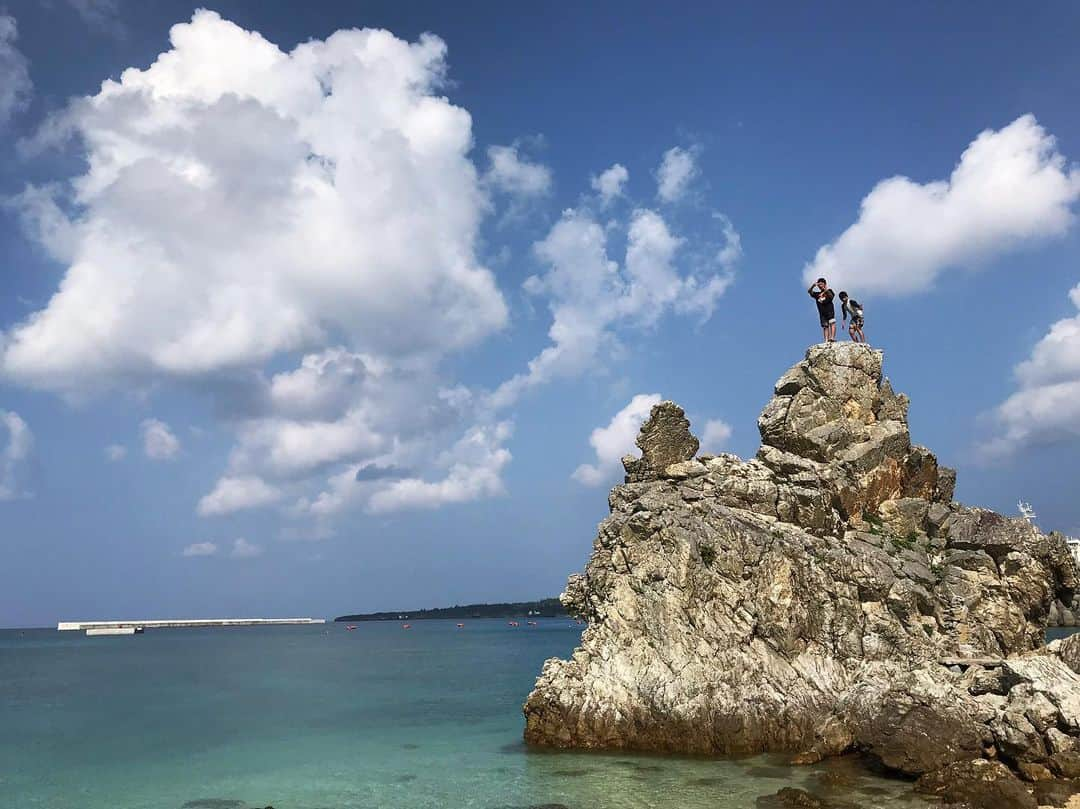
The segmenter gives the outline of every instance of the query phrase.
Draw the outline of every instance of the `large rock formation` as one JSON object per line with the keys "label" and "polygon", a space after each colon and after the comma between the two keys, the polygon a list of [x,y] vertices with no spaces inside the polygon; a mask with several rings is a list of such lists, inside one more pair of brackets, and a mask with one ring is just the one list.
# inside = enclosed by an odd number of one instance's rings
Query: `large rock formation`
{"label": "large rock formation", "polygon": [[[549,659],[524,707],[528,743],[557,747],[616,748],[715,754],[791,751],[804,761],[852,750],[866,751],[893,769],[917,776],[981,758],[1004,762],[1006,777],[1080,776],[1080,678],[1056,650],[1043,647],[1043,633],[1052,600],[1070,598],[1079,578],[1061,537],[1041,535],[1030,523],[952,502],[955,476],[927,449],[911,443],[907,420],[908,400],[882,378],[882,353],[859,344],[822,344],[781,377],[758,422],[763,443],[755,459],[701,455],[680,407],[668,401],[656,406],[637,440],[644,457],[624,459],[628,478],[609,494],[611,514],[601,525],[585,573],[571,577],[562,602],[589,625],[570,660]],[[1080,647],[1063,653],[1080,668]]]}

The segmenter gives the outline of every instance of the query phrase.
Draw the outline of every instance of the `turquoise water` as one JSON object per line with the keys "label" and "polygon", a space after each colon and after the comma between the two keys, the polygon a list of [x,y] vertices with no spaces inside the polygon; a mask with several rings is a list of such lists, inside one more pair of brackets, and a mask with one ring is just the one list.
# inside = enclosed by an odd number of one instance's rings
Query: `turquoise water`
{"label": "turquoise water", "polygon": [[535,752],[521,744],[521,705],[546,657],[569,654],[582,629],[566,621],[541,620],[538,626],[510,627],[502,621],[470,621],[459,631],[452,621],[418,621],[408,632],[395,623],[363,623],[353,632],[342,625],[151,631],[139,636],[94,638],[48,630],[0,630],[0,807],[14,809],[227,809],[273,805],[277,809],[421,809],[451,807],[487,809],[561,804],[572,809],[626,809],[630,807],[678,807],[682,809],[742,809],[784,786],[805,786],[865,808],[926,805],[911,799],[907,784],[873,777],[845,761],[814,768],[790,768],[770,756],[731,761],[609,754]]}

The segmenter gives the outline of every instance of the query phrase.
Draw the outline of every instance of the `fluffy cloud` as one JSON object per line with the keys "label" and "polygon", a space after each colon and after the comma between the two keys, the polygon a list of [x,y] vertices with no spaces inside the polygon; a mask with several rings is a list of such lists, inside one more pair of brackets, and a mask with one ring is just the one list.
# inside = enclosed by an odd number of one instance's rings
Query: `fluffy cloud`
{"label": "fluffy cloud", "polygon": [[[569,211],[533,249],[546,271],[526,281],[526,291],[547,303],[552,312],[551,343],[530,362],[525,373],[515,375],[487,396],[459,388],[439,388],[436,378],[420,379],[421,370],[408,370],[339,349],[308,356],[296,371],[274,377],[272,401],[279,410],[291,402],[293,416],[255,419],[246,423],[230,462],[231,474],[252,474],[281,481],[347,463],[330,475],[318,496],[299,496],[292,513],[310,516],[323,525],[336,514],[358,508],[375,513],[424,508],[502,494],[501,472],[512,456],[506,447],[511,425],[497,416],[528,390],[557,379],[580,376],[617,347],[622,332],[654,327],[668,313],[708,318],[731,281],[734,265],[742,253],[738,235],[727,218],[717,214],[709,220],[716,227],[715,243],[693,244],[673,232],[658,212],[637,209],[625,225],[626,249],[622,267],[607,257],[608,228],[600,226],[589,211]],[[337,417],[321,406],[325,396],[337,404]],[[416,392],[438,390],[437,399],[425,399]],[[433,455],[435,446],[453,440],[449,449]]]}
{"label": "fluffy cloud", "polygon": [[506,307],[490,273],[475,257],[476,230],[486,202],[468,153],[472,140],[470,115],[439,95],[445,72],[445,44],[432,35],[410,44],[380,30],[348,30],[301,44],[290,53],[204,9],[170,31],[171,47],[146,70],[130,68],[91,97],[75,101],[36,138],[39,146],[74,137],[86,150],[87,171],[66,188],[73,214],[65,227],[38,228],[38,234],[65,233],[63,248],[72,254],[65,278],[48,305],[6,334],[0,367],[8,378],[30,386],[69,393],[163,377],[188,378],[262,364],[279,353],[320,346],[333,334],[382,358],[439,357],[473,343],[506,323]]}
{"label": "fluffy cloud", "polygon": [[127,448],[122,445],[116,444],[111,444],[105,447],[104,453],[106,460],[110,462],[118,462],[124,459],[127,454]]}
{"label": "fluffy cloud", "polygon": [[203,542],[199,543],[194,543],[185,547],[182,552],[182,556],[187,557],[199,557],[216,555],[218,551],[218,547],[215,543],[209,542]]}
{"label": "fluffy cloud", "polygon": [[[342,512],[359,506],[371,513],[382,514],[413,509],[426,509],[500,495],[505,491],[500,474],[511,459],[511,453],[504,446],[512,434],[512,424],[504,421],[471,427],[451,447],[428,461],[429,475],[422,476],[388,464],[360,464],[351,466],[329,480],[327,488],[313,499],[302,498],[294,508],[294,513],[311,517],[323,525]],[[372,467],[380,468],[388,474],[371,474]]]}
{"label": "fluffy cloud", "polygon": [[24,464],[29,457],[33,447],[33,434],[24,420],[16,412],[0,410],[0,434],[6,433],[6,441],[0,454],[0,502],[29,496],[22,488],[21,484]]}
{"label": "fluffy cloud", "polygon": [[700,440],[702,452],[719,452],[724,450],[732,433],[732,426],[720,419],[711,419],[706,421]]}
{"label": "fluffy cloud", "polygon": [[487,151],[490,165],[484,179],[489,186],[503,192],[525,196],[539,196],[549,192],[552,184],[551,172],[546,166],[529,160],[522,156],[518,146],[497,146],[490,146]]}
{"label": "fluffy cloud", "polygon": [[685,195],[690,183],[698,174],[696,150],[675,146],[665,152],[657,172],[657,196],[662,202],[669,203],[677,201]]}
{"label": "fluffy cloud", "polygon": [[511,460],[511,453],[503,445],[510,436],[513,427],[507,422],[501,422],[491,427],[483,426],[470,429],[436,465],[448,468],[443,476],[432,481],[417,477],[399,478],[373,494],[369,501],[369,510],[375,514],[414,508],[432,508],[446,504],[465,502],[483,497],[495,496],[504,493],[501,471]]}
{"label": "fluffy cloud", "polygon": [[[28,141],[28,150],[75,146],[85,170],[67,182],[28,187],[14,202],[29,234],[67,268],[49,303],[0,336],[0,379],[76,398],[113,391],[185,389],[208,393],[235,438],[226,466],[196,507],[206,517],[274,505],[323,527],[348,509],[379,513],[473,500],[501,494],[512,423],[498,411],[529,386],[584,371],[628,330],[652,328],[668,313],[707,317],[730,281],[738,234],[731,228],[706,250],[675,233],[656,211],[640,210],[615,226],[628,243],[621,265],[607,259],[607,232],[587,213],[570,212],[535,250],[545,268],[528,286],[552,311],[551,346],[494,396],[457,385],[449,373],[461,353],[505,326],[508,310],[493,275],[477,257],[479,225],[499,201],[510,205],[551,188],[550,171],[512,147],[492,147],[483,176],[469,157],[474,145],[470,115],[446,99],[446,47],[430,34],[410,43],[381,30],[344,30],[286,51],[204,9],[170,31],[170,47],[147,68],[128,68],[90,97],[75,100]],[[166,425],[150,419],[142,430],[154,438],[156,458],[175,456],[180,444]]]}
{"label": "fluffy cloud", "polygon": [[824,275],[836,289],[846,286],[867,293],[902,295],[926,290],[947,268],[973,268],[988,259],[1031,242],[1063,234],[1073,221],[1072,207],[1080,194],[1080,172],[1057,151],[1055,140],[1028,114],[997,131],[985,130],[966,148],[949,179],[920,184],[900,175],[881,181],[862,201],[858,220],[833,242],[822,247],[803,271],[805,284]]}
{"label": "fluffy cloud", "polygon": [[[1002,455],[1030,445],[1043,444],[1063,439],[1073,439],[1080,436],[1080,312],[1074,316],[1057,321],[1036,345],[1029,358],[1016,367],[1016,376],[1019,389],[997,408],[994,414],[997,434],[981,448],[987,456]],[[1068,293],[1072,303],[1080,311],[1080,284]]]}
{"label": "fluffy cloud", "polygon": [[234,541],[230,554],[231,558],[240,559],[255,558],[263,554],[263,548],[242,538],[239,538]]}
{"label": "fluffy cloud", "polygon": [[281,492],[258,477],[224,477],[219,480],[212,491],[199,500],[197,513],[202,516],[218,516],[245,509],[262,507],[276,502],[281,496]]}
{"label": "fluffy cloud", "polygon": [[[229,552],[229,557],[235,559],[246,559],[262,556],[263,548],[242,538],[238,538],[233,543]],[[219,546],[213,542],[200,542],[186,546],[181,553],[183,557],[199,557],[216,556],[219,552]]]}
{"label": "fluffy cloud", "polygon": [[[423,488],[409,469],[432,466],[431,457],[444,458],[446,470],[466,455],[471,441],[458,439],[456,448],[441,451],[463,429],[476,431],[477,414],[471,412],[472,394],[461,388],[442,388],[438,375],[427,367],[408,368],[382,362],[337,347],[303,357],[297,369],[277,374],[266,385],[265,411],[240,422],[227,473],[200,503],[199,512],[207,516],[266,505],[292,493],[301,503],[294,511],[322,518],[351,506],[366,507],[377,492],[389,486]],[[300,491],[309,479],[335,467],[321,493],[311,498]],[[471,487],[478,497],[495,487]],[[447,494],[447,501],[468,498]],[[463,491],[450,484],[444,490]]]}
{"label": "fluffy cloud", "polygon": [[722,230],[723,246],[714,245],[703,252],[688,250],[686,240],[672,232],[662,215],[646,208],[633,211],[627,229],[626,252],[622,267],[608,255],[608,231],[588,211],[569,209],[543,240],[534,245],[535,255],[547,267],[543,275],[531,276],[525,283],[526,292],[547,300],[553,319],[548,333],[552,343],[529,362],[528,370],[503,383],[491,397],[494,408],[508,407],[526,390],[558,378],[576,376],[594,365],[599,357],[617,343],[617,331],[629,328],[651,328],[668,312],[708,318],[732,280],[733,261],[741,254],[737,234],[725,216],[713,220]]}
{"label": "fluffy cloud", "polygon": [[[303,358],[295,370],[278,373],[267,384],[263,400],[266,412],[240,421],[227,472],[200,502],[198,512],[211,517],[244,509],[263,507],[292,497],[291,515],[315,522],[315,531],[299,530],[300,535],[321,537],[333,533],[332,519],[352,509],[381,513],[464,502],[502,493],[501,473],[512,456],[503,445],[510,437],[510,422],[492,420],[466,388],[440,386],[439,377],[426,368],[402,368],[335,347]],[[325,472],[317,494],[307,490]]]}
{"label": "fluffy cloud", "polygon": [[18,36],[16,20],[12,16],[0,14],[0,126],[5,125],[15,113],[26,105],[32,88],[27,60],[15,45]]}
{"label": "fluffy cloud", "polygon": [[660,394],[638,394],[612,418],[607,426],[594,429],[588,441],[596,453],[596,462],[592,464],[582,464],[572,473],[573,478],[584,485],[595,486],[614,479],[621,467],[621,458],[628,454],[636,454],[635,440],[643,423],[648,417],[653,407],[661,401]]}
{"label": "fluffy cloud", "polygon": [[144,453],[150,460],[170,460],[176,457],[181,448],[179,439],[172,432],[168,424],[156,419],[145,419],[140,426]]}
{"label": "fluffy cloud", "polygon": [[[489,190],[535,195],[550,186],[550,172],[512,147],[494,147],[484,180],[468,156],[473,145],[470,115],[444,97],[446,45],[430,34],[410,44],[380,30],[346,30],[287,52],[207,10],[170,31],[171,47],[146,69],[131,68],[49,121],[27,146],[34,150],[74,143],[84,152],[86,172],[67,183],[28,187],[14,202],[30,235],[68,268],[49,304],[0,337],[0,375],[11,381],[77,398],[110,390],[159,389],[164,381],[210,393],[237,436],[227,467],[197,508],[205,516],[270,505],[284,499],[322,503],[345,476],[363,493],[342,498],[350,504],[382,511],[478,498],[500,490],[499,471],[510,453],[493,445],[479,460],[468,455],[476,435],[505,437],[497,422],[465,411],[470,393],[445,381],[443,361],[504,326],[508,310],[491,274],[475,253],[480,221],[491,209]],[[153,458],[175,455],[179,444],[166,425],[149,421],[142,430]],[[386,476],[378,482],[354,480],[359,468],[370,465],[399,469],[431,469],[431,477]]]}
{"label": "fluffy cloud", "polygon": [[622,164],[616,163],[597,176],[593,176],[590,180],[591,187],[599,194],[602,206],[606,206],[622,194],[629,177],[628,171]]}
{"label": "fluffy cloud", "polygon": [[386,367],[373,358],[351,352],[340,346],[303,357],[298,368],[273,375],[269,388],[269,396],[277,413],[297,417],[313,417],[329,415],[340,411],[352,401],[354,389],[373,374],[381,375]]}

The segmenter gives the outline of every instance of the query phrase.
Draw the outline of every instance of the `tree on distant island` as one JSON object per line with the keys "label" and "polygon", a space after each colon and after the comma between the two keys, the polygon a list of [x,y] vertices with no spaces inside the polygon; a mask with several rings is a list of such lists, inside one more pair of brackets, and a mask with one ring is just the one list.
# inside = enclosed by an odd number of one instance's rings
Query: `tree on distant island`
{"label": "tree on distant island", "polygon": [[397,610],[360,614],[343,615],[334,619],[338,622],[349,622],[409,619],[410,620],[480,618],[563,617],[568,617],[565,609],[557,598],[548,598],[535,601],[460,605],[449,607],[414,610]]}

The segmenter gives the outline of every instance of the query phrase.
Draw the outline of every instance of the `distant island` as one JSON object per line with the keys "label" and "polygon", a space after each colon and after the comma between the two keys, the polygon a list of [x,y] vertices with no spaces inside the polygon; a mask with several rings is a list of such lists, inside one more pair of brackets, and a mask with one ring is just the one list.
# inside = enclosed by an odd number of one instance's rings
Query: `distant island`
{"label": "distant island", "polygon": [[566,611],[557,598],[548,598],[536,601],[503,603],[458,605],[440,608],[413,610],[400,610],[339,616],[333,620],[337,622],[350,622],[396,620],[454,619],[473,618],[516,618],[532,616],[541,617],[567,617]]}

